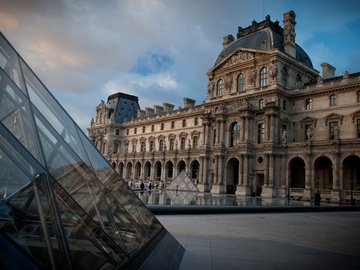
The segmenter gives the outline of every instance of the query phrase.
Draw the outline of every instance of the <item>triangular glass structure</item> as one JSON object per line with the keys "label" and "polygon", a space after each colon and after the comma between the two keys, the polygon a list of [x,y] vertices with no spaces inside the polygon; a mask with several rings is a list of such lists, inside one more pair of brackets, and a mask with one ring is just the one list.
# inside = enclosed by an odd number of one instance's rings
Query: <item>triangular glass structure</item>
{"label": "triangular glass structure", "polygon": [[196,192],[200,191],[198,189],[184,170],[180,172],[179,175],[174,178],[170,184],[166,186],[165,190],[187,191],[192,191]]}
{"label": "triangular glass structure", "polygon": [[155,252],[158,245],[160,250],[168,247],[166,254],[168,258],[161,260],[160,268],[170,268],[181,261],[183,249],[128,187],[94,146],[4,37],[0,33],[0,259],[1,269],[96,269],[147,268],[146,261],[156,261],[156,256],[161,256],[161,252]]}

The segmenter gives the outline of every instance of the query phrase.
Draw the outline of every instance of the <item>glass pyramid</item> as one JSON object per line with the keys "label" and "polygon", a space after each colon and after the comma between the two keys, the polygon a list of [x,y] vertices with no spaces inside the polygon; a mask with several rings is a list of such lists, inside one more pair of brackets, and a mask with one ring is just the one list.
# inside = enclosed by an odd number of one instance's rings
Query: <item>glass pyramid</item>
{"label": "glass pyramid", "polygon": [[149,249],[156,250],[156,246],[165,241],[168,246],[175,247],[172,253],[167,251],[168,261],[180,263],[183,252],[182,248],[149,211],[112,168],[13,48],[0,32],[0,261],[1,269],[109,269],[134,268],[134,261],[137,268],[146,269],[146,260],[153,256]]}
{"label": "glass pyramid", "polygon": [[166,186],[165,190],[187,191],[192,191],[196,192],[200,191],[198,189],[184,170],[180,172],[179,175],[174,178],[171,182],[171,183]]}

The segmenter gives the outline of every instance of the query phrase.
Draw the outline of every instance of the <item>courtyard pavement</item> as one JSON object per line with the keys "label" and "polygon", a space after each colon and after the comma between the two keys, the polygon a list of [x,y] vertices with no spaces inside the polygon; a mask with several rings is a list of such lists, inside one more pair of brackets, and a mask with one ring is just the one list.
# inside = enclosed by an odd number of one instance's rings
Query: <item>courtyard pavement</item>
{"label": "courtyard pavement", "polygon": [[219,269],[223,270],[240,269],[304,269],[308,270],[313,269],[360,269],[360,211],[347,211],[345,212],[316,212],[282,213],[262,213],[187,215],[160,215],[156,216],[164,226],[180,243],[185,249],[184,257],[179,268],[185,270]]}

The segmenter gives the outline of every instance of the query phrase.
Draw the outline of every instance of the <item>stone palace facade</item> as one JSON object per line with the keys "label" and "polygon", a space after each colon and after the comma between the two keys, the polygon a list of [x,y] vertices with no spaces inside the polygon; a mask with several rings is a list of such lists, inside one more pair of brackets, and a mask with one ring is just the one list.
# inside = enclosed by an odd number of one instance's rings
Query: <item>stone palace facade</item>
{"label": "stone palace facade", "polygon": [[267,17],[261,22],[254,21],[246,28],[239,27],[237,36],[228,35],[223,38],[223,48],[212,67],[208,72],[208,87],[206,100],[200,105],[190,98],[184,98],[184,106],[174,110],[174,105],[165,103],[141,110],[136,96],[119,93],[109,96],[107,102],[102,101],[96,108],[96,119],[92,120],[87,132],[91,139],[125,181],[150,183],[154,186],[167,184],[183,170],[189,174],[200,191],[208,192],[290,198],[313,200],[315,191],[319,190],[323,200],[335,202],[349,202],[351,197],[360,200],[360,73],[349,74],[346,70],[341,76],[335,76],[335,68],[327,63],[321,64],[322,74],[315,70],[309,57],[303,49],[295,43],[295,12],[289,11],[283,15],[283,26]]}

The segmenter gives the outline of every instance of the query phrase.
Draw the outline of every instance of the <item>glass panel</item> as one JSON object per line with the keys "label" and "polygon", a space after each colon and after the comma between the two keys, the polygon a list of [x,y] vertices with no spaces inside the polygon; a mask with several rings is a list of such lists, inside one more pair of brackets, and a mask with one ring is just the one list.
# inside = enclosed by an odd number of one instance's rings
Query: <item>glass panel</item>
{"label": "glass panel", "polygon": [[17,54],[13,48],[9,45],[3,35],[0,32],[0,66],[7,74],[16,84],[24,93],[26,93],[23,81],[21,77],[21,73],[19,63],[19,59]]}
{"label": "glass panel", "polygon": [[85,158],[83,148],[81,147],[80,140],[76,131],[74,123],[67,113],[63,109],[54,98],[47,90],[43,85],[35,76],[26,65],[25,63],[21,62],[24,70],[25,81],[29,95],[31,101],[57,132],[60,136],[61,135],[64,139],[79,156],[83,159]]}
{"label": "glass panel", "polygon": [[0,120],[15,137],[23,144],[26,149],[28,149],[37,160],[43,164],[43,160],[41,154],[40,148],[37,142],[37,138],[33,124],[33,120],[32,115],[28,101],[21,91],[19,91],[17,87],[4,77],[3,76],[1,81],[0,96]]}

